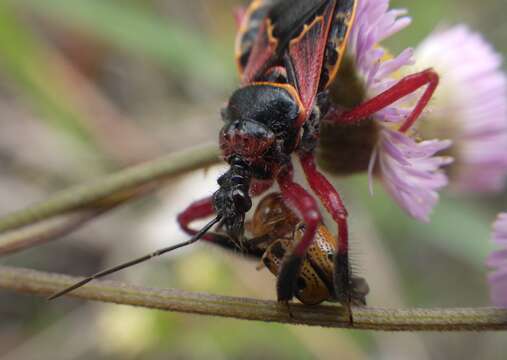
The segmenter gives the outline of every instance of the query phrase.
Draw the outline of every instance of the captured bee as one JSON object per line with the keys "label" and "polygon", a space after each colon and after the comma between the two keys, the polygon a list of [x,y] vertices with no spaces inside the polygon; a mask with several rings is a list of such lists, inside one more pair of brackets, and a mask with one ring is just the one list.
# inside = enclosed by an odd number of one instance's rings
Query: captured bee
{"label": "captured bee", "polygon": [[[261,266],[265,266],[275,277],[279,275],[284,258],[300,240],[304,233],[305,224],[287,207],[279,193],[271,193],[263,198],[258,205],[252,218],[245,226],[253,237],[244,241],[248,243],[245,251],[252,255],[262,252],[261,261]],[[304,304],[313,305],[326,301],[335,301],[340,298],[341,289],[336,287],[333,282],[334,266],[334,257],[336,253],[336,242],[335,237],[324,224],[320,224],[314,241],[307,251],[299,272],[297,280],[295,297]],[[366,305],[365,298],[369,291],[367,282],[363,278],[351,275],[351,302],[355,305]]]}

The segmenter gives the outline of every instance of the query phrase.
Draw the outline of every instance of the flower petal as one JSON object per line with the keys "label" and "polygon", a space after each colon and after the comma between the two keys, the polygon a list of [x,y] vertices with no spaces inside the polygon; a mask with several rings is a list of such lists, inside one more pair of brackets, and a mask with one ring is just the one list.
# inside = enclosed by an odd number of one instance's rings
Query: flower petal
{"label": "flower petal", "polygon": [[[480,34],[463,25],[453,27],[435,32],[419,45],[415,52],[416,68],[421,69],[432,67],[442,75],[441,80],[431,104],[432,112],[425,115],[419,131],[423,137],[427,133],[437,137],[440,131],[451,137],[455,144],[456,161],[453,167],[453,187],[457,190],[469,193],[474,192],[500,191],[505,185],[507,178],[507,76],[502,69],[502,58]],[[443,118],[447,123],[442,126]]]}
{"label": "flower petal", "polygon": [[380,135],[378,155],[379,159],[379,171],[385,188],[398,204],[413,217],[424,222],[429,222],[429,214],[438,201],[438,190],[447,185],[447,177],[440,170],[441,166],[448,164],[451,159],[434,155],[452,144],[448,141],[439,141],[435,140],[418,143],[405,134],[385,128],[383,128]]}

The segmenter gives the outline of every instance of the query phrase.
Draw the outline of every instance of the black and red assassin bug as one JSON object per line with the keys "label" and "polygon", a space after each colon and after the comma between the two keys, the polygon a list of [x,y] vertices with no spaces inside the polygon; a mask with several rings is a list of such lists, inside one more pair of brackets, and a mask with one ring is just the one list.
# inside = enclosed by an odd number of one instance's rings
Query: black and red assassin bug
{"label": "black and red assassin bug", "polygon": [[241,242],[245,214],[251,207],[251,197],[260,195],[277,181],[285,202],[299,214],[305,223],[304,233],[290,254],[286,254],[278,274],[277,287],[278,300],[286,302],[294,297],[297,291],[297,279],[303,257],[315,238],[319,224],[322,220],[316,201],[307,191],[293,180],[291,155],[295,154],[299,159],[309,185],[338,225],[338,250],[334,260],[334,285],[341,303],[349,305],[351,297],[351,279],[349,267],[347,213],[340,195],[323,175],[317,170],[314,153],[318,144],[321,121],[340,125],[357,123],[389,105],[422,87],[427,86],[412,112],[400,127],[400,131],[405,131],[411,127],[427,104],[438,84],[438,75],[430,69],[405,77],[387,91],[349,111],[334,108],[327,91],[335,79],[345,51],[349,32],[354,20],[357,0],[254,0],[244,12],[239,12],[240,26],[236,47],[236,55],[242,86],[234,92],[222,114],[225,124],[220,133],[220,145],[224,158],[231,168],[218,179],[219,189],[213,196],[191,204],[178,218],[182,228],[190,234],[196,234],[188,225],[195,220],[207,217],[215,213],[231,237]]}
{"label": "black and red assassin bug", "polygon": [[[345,52],[348,36],[355,17],[356,0],[254,0],[247,9],[238,13],[240,24],[236,47],[236,57],[241,80],[241,87],[233,93],[221,115],[225,124],[220,132],[219,139],[223,157],[231,168],[218,179],[219,189],[211,196],[192,204],[177,217],[181,227],[194,237],[184,243],[170,247],[95,275],[53,296],[58,296],[82,285],[93,279],[202,239],[213,242],[218,238],[205,233],[218,223],[234,242],[243,242],[245,216],[252,206],[251,198],[262,194],[276,182],[279,186],[284,202],[299,215],[305,224],[303,233],[290,252],[285,255],[277,275],[277,296],[279,301],[287,302],[297,295],[297,280],[305,254],[315,240],[322,218],[315,198],[293,179],[292,154],[298,158],[310,187],[320,200],[338,226],[337,252],[334,258],[334,287],[337,298],[350,311],[352,282],[349,268],[347,211],[338,192],[317,168],[314,154],[318,144],[321,124],[349,125],[358,124],[380,110],[425,86],[425,90],[411,113],[400,127],[400,131],[405,131],[412,126],[426,106],[438,84],[438,75],[430,69],[405,77],[388,90],[354,108],[344,110],[332,104],[328,90],[336,79]],[[195,220],[207,218],[215,213],[216,217],[198,232],[189,226]]]}

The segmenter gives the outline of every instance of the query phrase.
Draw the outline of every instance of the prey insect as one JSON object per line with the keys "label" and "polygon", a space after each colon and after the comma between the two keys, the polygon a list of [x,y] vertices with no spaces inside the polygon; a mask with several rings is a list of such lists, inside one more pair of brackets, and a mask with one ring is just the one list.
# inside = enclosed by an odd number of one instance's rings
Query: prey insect
{"label": "prey insect", "polygon": [[[261,264],[277,277],[280,271],[286,254],[289,254],[304,234],[305,225],[297,215],[287,207],[283,200],[283,196],[279,193],[271,193],[263,198],[259,203],[250,221],[245,225],[252,237],[244,242],[248,244],[251,254],[253,248],[262,250]],[[334,259],[337,244],[334,236],[324,224],[319,224],[314,241],[307,251],[301,265],[297,280],[296,298],[306,305],[314,305],[326,301],[335,301],[342,297],[341,293],[344,289],[336,288],[334,282]],[[351,273],[351,301],[353,305],[362,306],[366,305],[366,296],[370,290],[364,279]]]}
{"label": "prey insect", "polygon": [[[252,206],[252,197],[261,195],[276,183],[279,187],[283,201],[304,223],[291,245],[286,250],[277,268],[277,299],[285,303],[298,295],[298,279],[308,253],[318,239],[322,218],[317,202],[311,194],[294,180],[292,160],[293,155],[299,160],[309,186],[338,226],[332,279],[335,299],[348,307],[351,321],[350,305],[352,301],[354,284],[349,265],[349,242],[347,212],[339,193],[316,167],[315,153],[319,144],[320,132],[322,124],[341,126],[362,124],[377,112],[421,88],[425,88],[417,103],[400,127],[400,131],[406,131],[412,126],[427,104],[438,83],[438,75],[430,69],[405,77],[381,94],[352,108],[345,108],[332,102],[331,89],[343,78],[337,76],[346,53],[348,38],[355,19],[357,0],[253,0],[247,9],[236,13],[240,24],[236,44],[236,57],[241,83],[240,87],[233,93],[221,114],[224,124],[218,136],[223,158],[230,167],[218,180],[219,189],[211,196],[193,203],[177,217],[183,230],[193,236],[192,242],[201,239],[213,241],[213,236],[204,232],[216,223],[237,244],[249,244],[244,234],[245,216]],[[211,216],[215,217],[205,228],[199,231],[190,227],[191,222]],[[347,90],[347,83],[339,83],[341,89]]]}

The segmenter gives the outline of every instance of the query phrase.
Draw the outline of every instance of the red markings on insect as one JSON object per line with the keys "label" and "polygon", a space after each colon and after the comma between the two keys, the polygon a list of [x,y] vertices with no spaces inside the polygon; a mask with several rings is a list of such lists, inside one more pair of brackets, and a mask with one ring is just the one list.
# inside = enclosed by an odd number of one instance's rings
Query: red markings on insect
{"label": "red markings on insect", "polygon": [[219,143],[223,154],[226,158],[234,154],[237,154],[248,160],[252,161],[263,155],[273,144],[276,138],[274,134],[267,128],[261,124],[249,122],[234,121],[228,127],[224,127],[220,132]]}

